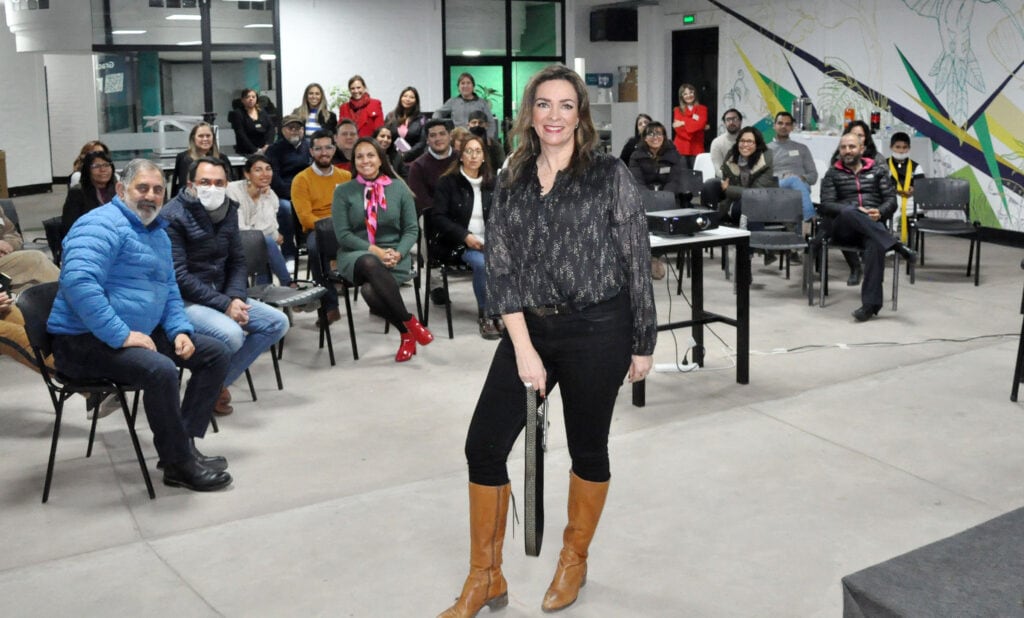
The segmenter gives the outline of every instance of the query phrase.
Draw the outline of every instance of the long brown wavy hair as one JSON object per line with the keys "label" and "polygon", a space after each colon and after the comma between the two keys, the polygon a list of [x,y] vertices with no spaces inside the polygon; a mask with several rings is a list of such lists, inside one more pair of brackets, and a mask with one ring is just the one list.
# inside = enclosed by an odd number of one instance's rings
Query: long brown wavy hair
{"label": "long brown wavy hair", "polygon": [[582,172],[591,162],[596,148],[599,142],[597,132],[593,124],[586,86],[577,73],[562,65],[552,65],[541,70],[532,77],[525,88],[520,103],[519,111],[511,132],[514,143],[518,140],[518,145],[509,160],[509,181],[514,182],[521,178],[527,167],[533,162],[540,151],[540,141],[532,125],[532,116],[537,90],[540,84],[553,80],[564,80],[572,85],[577,94],[579,124],[574,133],[574,149],[569,168],[570,173],[575,176]]}

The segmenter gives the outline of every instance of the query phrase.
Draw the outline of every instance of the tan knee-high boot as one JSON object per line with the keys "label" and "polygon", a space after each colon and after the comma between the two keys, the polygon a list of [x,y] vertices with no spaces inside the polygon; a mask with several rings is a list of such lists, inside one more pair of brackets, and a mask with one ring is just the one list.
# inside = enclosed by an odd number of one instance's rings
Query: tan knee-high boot
{"label": "tan knee-high boot", "polygon": [[501,572],[503,542],[505,533],[511,485],[487,486],[469,483],[471,552],[470,559],[470,572],[464,584],[461,594],[454,605],[441,614],[438,618],[472,618],[486,605],[493,611],[504,607],[508,604],[507,583]]}
{"label": "tan knee-high boot", "polygon": [[570,480],[568,502],[568,523],[563,536],[563,545],[555,574],[542,603],[542,609],[546,612],[558,611],[572,604],[577,598],[580,589],[586,582],[588,549],[594,534],[604,506],[610,482],[597,483],[585,481],[570,471]]}

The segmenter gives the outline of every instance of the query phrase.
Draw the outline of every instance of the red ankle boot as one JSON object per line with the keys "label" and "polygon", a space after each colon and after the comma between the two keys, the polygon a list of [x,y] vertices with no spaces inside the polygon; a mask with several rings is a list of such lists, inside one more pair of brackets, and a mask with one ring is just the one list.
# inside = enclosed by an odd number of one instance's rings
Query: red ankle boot
{"label": "red ankle boot", "polygon": [[413,316],[403,324],[419,344],[425,346],[432,342],[434,338],[431,332],[419,322],[415,316]]}
{"label": "red ankle boot", "polygon": [[395,362],[404,362],[410,360],[416,353],[416,340],[410,331],[405,333],[401,333],[401,343],[395,357]]}

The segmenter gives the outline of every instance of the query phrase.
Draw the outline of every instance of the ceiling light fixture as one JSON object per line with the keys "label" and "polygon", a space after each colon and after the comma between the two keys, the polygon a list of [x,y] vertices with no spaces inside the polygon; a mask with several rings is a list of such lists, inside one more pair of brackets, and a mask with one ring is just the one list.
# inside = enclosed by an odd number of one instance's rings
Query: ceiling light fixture
{"label": "ceiling light fixture", "polygon": [[477,57],[481,55],[481,51],[477,50],[464,50],[462,53],[463,56],[472,57]]}
{"label": "ceiling light fixture", "polygon": [[166,17],[165,20],[178,21],[200,21],[201,19],[200,15],[182,14],[174,14]]}
{"label": "ceiling light fixture", "polygon": [[113,30],[110,34],[117,35],[138,35],[147,33],[147,30]]}
{"label": "ceiling light fixture", "polygon": [[268,29],[273,28],[273,24],[267,24],[256,23],[252,24],[248,24],[242,27],[247,29],[251,29],[264,28]]}

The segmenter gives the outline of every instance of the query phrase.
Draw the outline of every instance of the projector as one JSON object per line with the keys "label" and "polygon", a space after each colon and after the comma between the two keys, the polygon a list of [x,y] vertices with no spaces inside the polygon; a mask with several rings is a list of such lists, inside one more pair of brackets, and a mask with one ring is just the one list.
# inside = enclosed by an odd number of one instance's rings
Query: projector
{"label": "projector", "polygon": [[647,213],[648,227],[650,232],[662,236],[692,235],[702,231],[717,228],[720,220],[720,214],[717,210],[698,208],[683,208],[668,210],[656,211]]}

